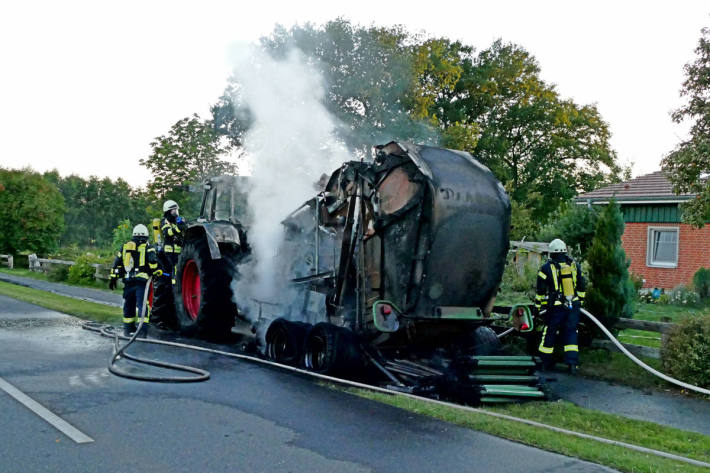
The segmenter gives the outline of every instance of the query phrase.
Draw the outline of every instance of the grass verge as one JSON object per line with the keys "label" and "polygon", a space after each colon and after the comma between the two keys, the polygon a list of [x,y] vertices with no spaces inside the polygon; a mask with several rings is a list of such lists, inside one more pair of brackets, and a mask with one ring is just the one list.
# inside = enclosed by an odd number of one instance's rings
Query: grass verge
{"label": "grass verge", "polygon": [[[346,389],[353,394],[414,412],[546,450],[608,466],[628,473],[694,473],[707,472],[707,469],[685,463],[627,449],[623,447],[609,445],[507,420],[494,418],[486,415],[433,404],[409,398],[395,396],[358,389]],[[499,407],[491,410],[597,436],[647,447],[707,462],[710,461],[710,437],[695,433],[687,432],[647,422],[633,420],[577,407],[567,402],[545,403],[535,403]]]}
{"label": "grass verge", "polygon": [[[583,376],[617,383],[641,389],[652,389],[668,391],[676,391],[680,389],[658,378],[642,369],[622,353],[612,352],[602,349],[583,349],[580,355],[581,361],[579,372]],[[642,357],[640,359],[653,368],[663,372],[660,360]]]}
{"label": "grass verge", "polygon": [[121,309],[105,305],[84,301],[39,290],[0,281],[0,294],[56,311],[76,316],[83,319],[107,323],[121,322]]}

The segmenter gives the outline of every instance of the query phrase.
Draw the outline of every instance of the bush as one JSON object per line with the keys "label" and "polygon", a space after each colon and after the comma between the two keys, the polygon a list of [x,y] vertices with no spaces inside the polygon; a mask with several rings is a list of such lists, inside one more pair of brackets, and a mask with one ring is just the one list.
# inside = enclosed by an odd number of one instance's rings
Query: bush
{"label": "bush", "polygon": [[659,303],[668,304],[676,306],[696,306],[700,304],[700,299],[697,293],[688,289],[685,285],[680,285],[670,291],[660,296]]}
{"label": "bush", "polygon": [[100,259],[91,253],[78,257],[76,263],[69,268],[68,277],[68,281],[73,284],[89,284],[95,282],[95,268],[91,264],[99,263]]}
{"label": "bush", "polygon": [[523,292],[530,296],[534,297],[538,269],[533,263],[524,263],[520,269],[514,262],[509,262],[505,268],[501,285],[502,292]]}
{"label": "bush", "polygon": [[632,282],[635,290],[637,293],[643,289],[643,283],[644,285],[643,277],[634,273],[631,273],[630,276]]}
{"label": "bush", "polygon": [[710,269],[706,268],[700,268],[695,274],[693,278],[693,283],[694,289],[697,293],[700,299],[704,300],[710,298]]}
{"label": "bush", "polygon": [[661,357],[665,370],[672,376],[688,383],[703,387],[710,387],[710,314],[700,317],[686,317],[674,326],[665,338],[661,351]]}
{"label": "bush", "polygon": [[596,211],[587,207],[586,205],[580,205],[573,203],[568,203],[552,216],[549,223],[541,228],[536,237],[538,241],[549,242],[556,238],[562,239],[566,244],[570,255],[577,260],[582,260],[586,259],[595,231],[598,215]]}
{"label": "bush", "polygon": [[67,280],[69,275],[69,266],[61,264],[52,264],[46,274],[49,281],[56,282],[62,282]]}
{"label": "bush", "polygon": [[121,251],[123,244],[132,239],[132,225],[130,219],[123,219],[119,224],[113,231],[112,248],[114,253]]}

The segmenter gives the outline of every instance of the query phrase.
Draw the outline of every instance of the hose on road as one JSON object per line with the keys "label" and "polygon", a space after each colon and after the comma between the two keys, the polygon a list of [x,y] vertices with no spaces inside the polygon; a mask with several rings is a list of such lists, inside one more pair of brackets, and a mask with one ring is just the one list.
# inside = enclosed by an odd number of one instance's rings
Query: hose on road
{"label": "hose on road", "polygon": [[[205,370],[189,366],[139,357],[126,353],[127,348],[136,341],[153,343],[157,341],[138,338],[145,323],[145,316],[147,312],[147,302],[152,276],[146,283],[140,314],[140,322],[134,334],[130,337],[121,336],[112,325],[89,322],[83,324],[82,328],[91,331],[97,332],[114,340],[114,351],[108,365],[109,372],[124,378],[142,381],[170,383],[182,383],[207,381],[210,377],[210,373]],[[132,373],[118,367],[117,362],[121,359],[126,359],[134,362],[171,370],[194,374],[192,376],[155,376]],[[119,346],[119,340],[129,340],[124,346]],[[172,342],[163,342],[162,344],[170,345]],[[181,348],[189,347],[186,345]]]}

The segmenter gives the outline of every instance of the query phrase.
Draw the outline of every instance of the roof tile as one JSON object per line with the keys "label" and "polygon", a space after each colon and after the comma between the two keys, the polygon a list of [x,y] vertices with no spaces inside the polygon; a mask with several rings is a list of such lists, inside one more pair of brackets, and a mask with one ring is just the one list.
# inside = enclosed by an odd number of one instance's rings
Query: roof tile
{"label": "roof tile", "polygon": [[658,171],[653,173],[637,177],[628,181],[614,184],[589,192],[580,195],[575,199],[580,200],[607,198],[614,197],[618,200],[626,198],[632,198],[636,199],[645,198],[667,198],[672,197],[685,198],[692,197],[694,194],[682,194],[678,195],[673,192],[673,186],[664,171]]}

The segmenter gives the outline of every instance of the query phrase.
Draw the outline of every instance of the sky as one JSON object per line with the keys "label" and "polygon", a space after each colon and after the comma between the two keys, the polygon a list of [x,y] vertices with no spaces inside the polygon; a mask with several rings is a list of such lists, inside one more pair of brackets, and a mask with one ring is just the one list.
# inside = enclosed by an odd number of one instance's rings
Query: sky
{"label": "sky", "polygon": [[229,51],[234,42],[252,42],[271,32],[275,24],[320,23],[342,16],[362,25],[404,25],[411,31],[460,40],[481,50],[498,38],[522,45],[538,59],[544,80],[554,84],[561,95],[582,104],[595,103],[613,133],[611,142],[622,163],[632,163],[634,177],[658,170],[661,158],[687,136],[688,124],[673,124],[668,113],[683,103],[679,96],[684,64],[693,60],[702,27],[710,25],[710,2],[704,1],[504,1],[497,2],[461,1],[434,2],[357,0],[346,3],[335,1],[147,1],[27,1],[5,2],[0,10],[0,166],[14,168],[29,166],[41,172],[55,168],[64,175],[121,177],[136,186],[143,186],[151,175],[137,162],[150,154],[150,141],[167,132],[176,121],[194,113],[208,117],[209,107],[223,91],[230,72]]}

